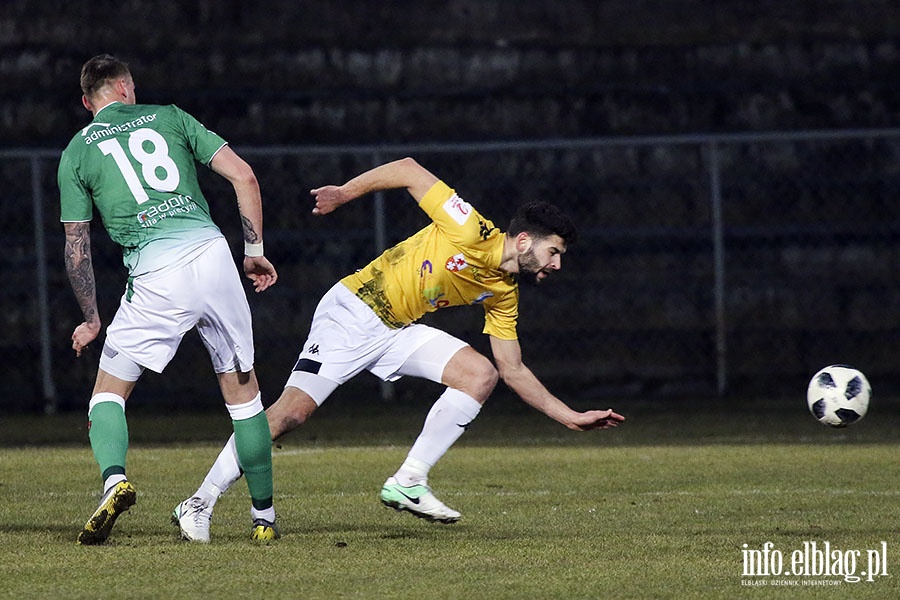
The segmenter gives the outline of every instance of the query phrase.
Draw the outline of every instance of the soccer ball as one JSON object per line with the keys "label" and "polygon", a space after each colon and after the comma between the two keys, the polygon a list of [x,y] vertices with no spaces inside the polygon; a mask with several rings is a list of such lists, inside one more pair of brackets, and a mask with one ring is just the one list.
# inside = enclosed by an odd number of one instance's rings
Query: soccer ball
{"label": "soccer ball", "polygon": [[807,401],[810,412],[820,423],[833,427],[845,427],[858,421],[866,414],[872,394],[871,386],[862,372],[847,365],[832,365],[822,369],[813,376],[807,389]]}

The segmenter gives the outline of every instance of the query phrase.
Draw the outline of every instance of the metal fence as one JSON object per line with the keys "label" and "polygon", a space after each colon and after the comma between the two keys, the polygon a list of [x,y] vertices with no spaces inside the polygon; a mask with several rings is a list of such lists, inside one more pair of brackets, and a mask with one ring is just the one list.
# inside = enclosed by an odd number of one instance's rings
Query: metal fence
{"label": "metal fence", "polygon": [[[276,397],[303,342],[315,304],[332,283],[428,222],[405,193],[394,190],[359,200],[326,217],[311,216],[310,188],[341,182],[375,164],[412,155],[503,229],[519,203],[541,197],[563,206],[579,224],[579,241],[564,257],[563,270],[541,287],[522,290],[519,329],[526,363],[546,382],[577,400],[606,395],[725,396],[732,394],[802,395],[808,377],[826,363],[850,363],[865,371],[878,392],[895,390],[900,344],[900,261],[897,256],[900,231],[900,129],[726,135],[704,135],[431,145],[235,147],[256,170],[264,193],[266,247],[281,276],[276,288],[250,297],[257,343],[257,367],[265,394]],[[11,410],[61,410],[86,406],[97,364],[97,349],[76,361],[68,345],[72,329],[81,317],[65,277],[55,178],[59,150],[0,150],[0,168],[9,196],[2,202],[5,292],[2,296],[4,394]],[[220,406],[215,381],[200,342],[190,334],[164,375],[146,374],[137,391],[160,405]],[[117,306],[126,278],[119,253],[96,220],[92,229],[101,317],[108,324]],[[224,180],[205,172],[201,178],[214,215],[238,255],[242,249],[233,193]],[[480,308],[458,307],[425,318],[488,353]],[[365,395],[393,392],[365,375],[355,392]]]}

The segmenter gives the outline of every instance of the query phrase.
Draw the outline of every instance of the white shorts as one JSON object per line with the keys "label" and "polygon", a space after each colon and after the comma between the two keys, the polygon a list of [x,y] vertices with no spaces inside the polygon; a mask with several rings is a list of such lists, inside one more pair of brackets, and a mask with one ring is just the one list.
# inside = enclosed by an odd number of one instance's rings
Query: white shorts
{"label": "white shorts", "polygon": [[389,328],[368,306],[341,283],[337,283],[321,299],[314,314],[308,338],[285,386],[296,387],[306,392],[320,405],[336,388],[365,369],[385,381],[394,381],[405,375],[420,377],[440,383],[444,368],[453,355],[468,344],[442,331],[423,324],[412,324],[399,329]]}
{"label": "white shorts", "polygon": [[210,355],[215,373],[239,371],[246,372],[253,368],[254,354],[251,314],[244,290],[227,242],[224,238],[216,238],[193,260],[188,263],[137,277],[130,280],[117,312],[106,333],[106,346],[140,365],[158,373],[162,372],[175,354],[184,334],[195,326]]}

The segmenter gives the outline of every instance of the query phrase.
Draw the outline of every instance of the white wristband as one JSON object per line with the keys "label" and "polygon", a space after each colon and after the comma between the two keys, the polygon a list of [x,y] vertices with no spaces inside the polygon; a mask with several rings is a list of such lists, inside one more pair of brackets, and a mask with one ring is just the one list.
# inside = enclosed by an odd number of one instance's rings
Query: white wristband
{"label": "white wristband", "polygon": [[248,257],[262,257],[264,254],[263,244],[262,242],[254,244],[245,241],[245,249],[244,254]]}

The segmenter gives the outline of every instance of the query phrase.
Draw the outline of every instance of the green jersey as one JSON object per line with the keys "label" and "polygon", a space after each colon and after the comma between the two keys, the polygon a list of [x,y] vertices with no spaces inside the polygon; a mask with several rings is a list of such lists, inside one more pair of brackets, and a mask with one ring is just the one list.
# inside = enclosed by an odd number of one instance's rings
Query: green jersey
{"label": "green jersey", "polygon": [[211,218],[208,204],[201,191],[197,180],[196,161],[207,165],[226,142],[187,113],[173,105],[130,105],[114,102],[100,110],[90,124],[75,135],[62,154],[58,171],[62,222],[84,222],[92,219],[92,204],[96,207],[112,240],[122,247],[124,263],[132,277],[158,270],[189,257],[221,233]]}

